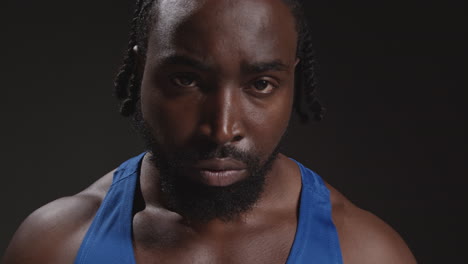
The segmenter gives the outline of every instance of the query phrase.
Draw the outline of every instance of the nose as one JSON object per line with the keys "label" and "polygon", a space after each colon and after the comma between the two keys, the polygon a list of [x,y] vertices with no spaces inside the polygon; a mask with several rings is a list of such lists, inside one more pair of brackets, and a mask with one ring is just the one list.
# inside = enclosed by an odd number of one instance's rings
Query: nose
{"label": "nose", "polygon": [[225,145],[230,143],[234,143],[241,140],[244,136],[242,124],[242,114],[240,102],[240,95],[235,90],[228,87],[224,87],[209,92],[205,95],[206,97],[202,104],[202,115],[200,127],[200,132],[204,138],[205,137],[217,145]]}

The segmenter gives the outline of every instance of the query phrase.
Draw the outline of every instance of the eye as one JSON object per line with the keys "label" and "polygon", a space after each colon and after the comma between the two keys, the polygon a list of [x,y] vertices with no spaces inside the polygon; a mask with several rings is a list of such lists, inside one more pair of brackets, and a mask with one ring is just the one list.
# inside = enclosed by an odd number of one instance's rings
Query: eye
{"label": "eye", "polygon": [[257,80],[252,83],[252,87],[256,93],[268,94],[272,92],[276,87],[277,89],[277,85],[268,80],[264,79],[261,79]]}
{"label": "eye", "polygon": [[170,78],[173,84],[174,84],[181,87],[194,87],[198,86],[198,79],[195,75],[186,73],[188,74],[176,74],[172,76]]}

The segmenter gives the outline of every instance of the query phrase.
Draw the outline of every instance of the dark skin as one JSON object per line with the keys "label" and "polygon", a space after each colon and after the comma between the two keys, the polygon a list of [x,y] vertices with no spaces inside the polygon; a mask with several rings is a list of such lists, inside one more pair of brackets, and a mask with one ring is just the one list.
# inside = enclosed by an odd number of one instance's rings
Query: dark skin
{"label": "dark skin", "polygon": [[[197,147],[202,143],[232,146],[255,153],[264,161],[277,145],[287,126],[291,114],[294,88],[294,68],[300,60],[295,56],[297,36],[294,25],[294,19],[287,6],[278,0],[240,1],[208,0],[191,6],[179,0],[180,8],[161,6],[163,11],[150,34],[146,59],[140,54],[143,78],[141,92],[142,113],[158,141],[163,143],[163,151]],[[133,243],[137,263],[285,263],[292,244],[297,224],[297,208],[301,187],[300,171],[294,162],[280,153],[267,177],[266,187],[254,208],[227,222],[215,219],[205,223],[187,223],[179,213],[166,209],[164,193],[159,192],[158,171],[149,160],[151,154],[147,154],[142,163],[140,183],[144,209],[133,216]],[[27,218],[16,233],[3,260],[5,264],[22,263],[72,263],[83,239],[112,181],[112,171],[84,191],[74,196],[59,199],[39,209]],[[377,263],[415,263],[413,256],[399,235],[377,217],[356,207],[329,185],[332,205],[332,217],[338,232],[344,263],[356,264]],[[167,57],[180,58],[167,65]],[[240,175],[238,181],[247,175]]]}

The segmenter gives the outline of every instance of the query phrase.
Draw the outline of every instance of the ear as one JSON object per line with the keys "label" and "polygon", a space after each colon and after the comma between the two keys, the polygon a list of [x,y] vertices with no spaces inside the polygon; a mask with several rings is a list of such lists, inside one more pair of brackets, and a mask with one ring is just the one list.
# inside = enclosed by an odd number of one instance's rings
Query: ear
{"label": "ear", "polygon": [[294,66],[294,69],[300,61],[300,58],[296,58]]}
{"label": "ear", "polygon": [[134,63],[135,68],[135,72],[137,72],[140,77],[143,75],[144,65],[144,59],[141,53],[141,50],[138,45],[135,45],[132,49],[133,54],[135,57],[135,65]]}
{"label": "ear", "polygon": [[137,64],[141,63],[141,58],[140,49],[138,45],[134,45],[132,49],[133,54],[135,57],[135,62],[139,63]]}

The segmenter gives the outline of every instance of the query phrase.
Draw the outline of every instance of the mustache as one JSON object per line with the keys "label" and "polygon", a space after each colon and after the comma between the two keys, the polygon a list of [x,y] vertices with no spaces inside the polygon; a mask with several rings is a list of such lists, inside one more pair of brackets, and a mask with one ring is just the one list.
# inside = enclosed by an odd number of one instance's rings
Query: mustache
{"label": "mustache", "polygon": [[151,159],[158,167],[164,167],[164,164],[168,165],[173,168],[177,168],[181,169],[184,168],[189,167],[199,161],[211,159],[219,159],[228,158],[236,160],[243,163],[246,167],[250,169],[254,168],[261,161],[258,157],[246,151],[240,150],[235,147],[231,146],[223,146],[215,149],[207,150],[202,151],[194,149],[186,149],[173,152],[171,156],[159,155],[157,150],[150,151],[154,154]]}
{"label": "mustache", "polygon": [[196,162],[197,161],[211,159],[216,159],[229,158],[237,160],[244,162],[244,163],[256,158],[255,156],[246,151],[244,151],[232,146],[222,146],[217,148],[209,150],[195,150],[197,149],[181,151],[176,154],[177,158],[181,158],[183,160]]}

